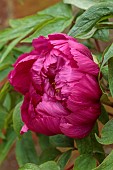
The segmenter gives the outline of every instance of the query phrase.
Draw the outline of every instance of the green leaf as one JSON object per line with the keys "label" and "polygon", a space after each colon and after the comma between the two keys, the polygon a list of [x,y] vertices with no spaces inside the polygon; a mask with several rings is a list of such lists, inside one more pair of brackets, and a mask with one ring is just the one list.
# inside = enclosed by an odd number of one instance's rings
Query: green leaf
{"label": "green leaf", "polygon": [[[94,34],[97,29],[96,28],[96,24],[100,21],[104,20],[108,18],[112,15],[113,15],[113,3],[109,3],[103,2],[104,3],[99,3],[93,6],[92,6],[79,17],[78,18],[75,25],[72,28],[69,33],[69,35],[79,38],[83,39],[84,38],[90,38]],[[91,32],[90,34],[89,36],[89,32]],[[87,35],[88,33],[88,37]]]}
{"label": "green leaf", "polygon": [[40,156],[40,162],[39,160],[40,164],[41,164],[48,161],[55,160],[55,158],[59,156],[61,153],[60,151],[55,148],[51,147],[48,148],[44,150],[43,151]]}
{"label": "green leaf", "polygon": [[113,43],[112,43],[109,48],[106,49],[104,53],[104,57],[101,67],[101,70],[103,66],[107,63],[109,59],[113,57]]}
{"label": "green leaf", "polygon": [[101,114],[98,119],[100,119],[98,120],[102,122],[102,124],[106,124],[109,120],[109,118],[108,114],[105,109],[103,105],[101,105]]}
{"label": "green leaf", "polygon": [[5,119],[8,113],[6,108],[4,107],[0,104],[0,129],[1,131],[4,127],[5,121]]}
{"label": "green leaf", "polygon": [[60,170],[60,169],[55,162],[51,161],[49,161],[39,166],[35,165],[36,164],[28,163],[26,164],[22,167],[18,169],[20,170]]}
{"label": "green leaf", "polygon": [[99,29],[101,30],[97,30],[93,36],[93,38],[98,39],[102,41],[109,41],[110,40],[109,37],[109,29]]}
{"label": "green leaf", "polygon": [[71,24],[73,18],[71,8],[70,6],[65,4],[61,2],[62,3],[59,3],[38,13],[39,15],[48,16],[48,15],[52,17],[48,20],[39,24],[37,27],[36,31],[30,36],[21,42],[30,42],[35,38],[41,35],[46,36],[51,33],[58,32],[62,32],[65,28]]}
{"label": "green leaf", "polygon": [[0,91],[0,103],[3,103],[6,95],[11,88],[10,84],[8,83],[10,82],[6,82],[3,87]]}
{"label": "green leaf", "polygon": [[60,170],[64,170],[64,169],[66,165],[69,160],[69,159],[71,156],[72,150],[69,150],[65,152],[59,157],[58,162],[57,162],[60,168]]}
{"label": "green leaf", "polygon": [[3,162],[11,148],[14,143],[16,138],[16,134],[15,133],[12,129],[8,129],[7,134],[6,132],[5,138],[0,146],[0,164]]}
{"label": "green leaf", "polygon": [[96,123],[90,135],[91,140],[92,144],[93,152],[92,153],[93,155],[98,161],[100,163],[105,159],[105,155],[103,147],[100,143],[98,143],[95,137],[95,132],[98,136],[99,132],[98,127],[98,124]]}
{"label": "green leaf", "polygon": [[18,103],[14,109],[13,116],[13,126],[15,131],[18,136],[19,138],[20,136],[20,131],[23,125],[23,123],[21,117],[20,109],[22,104],[22,102]]}
{"label": "green leaf", "polygon": [[109,87],[112,97],[113,97],[113,57],[109,59],[108,62],[108,77]]}
{"label": "green leaf", "polygon": [[104,79],[108,81],[108,65],[104,66],[101,68],[101,70],[102,74],[104,78]]}
{"label": "green leaf", "polygon": [[42,170],[39,168],[40,167],[36,165],[31,163],[28,163],[23,166],[24,167],[19,168],[19,170]]}
{"label": "green leaf", "polygon": [[56,147],[74,147],[74,140],[73,139],[68,137],[64,135],[53,135],[55,136],[51,136],[49,137],[50,141],[51,144]]}
{"label": "green leaf", "polygon": [[68,18],[64,18],[58,17],[60,18],[54,18],[49,21],[45,22],[39,26],[35,32],[30,36],[22,41],[22,42],[26,42],[28,43],[32,42],[33,39],[39,37],[40,35],[47,36],[49,34],[56,32],[61,32],[71,23],[72,19],[70,21]]}
{"label": "green leaf", "polygon": [[29,30],[25,32],[27,33],[23,33],[25,34],[16,39],[11,42],[8,46],[6,50],[3,54],[0,60],[0,63],[4,62],[3,61],[7,56],[10,52],[15,46],[19,41],[25,37],[27,36],[25,35],[28,35],[33,29],[32,28]]}
{"label": "green leaf", "polygon": [[22,138],[16,142],[16,158],[18,162],[19,166],[22,166],[27,163],[33,163],[38,164],[38,158],[35,148],[33,140],[30,132],[25,134],[24,134]]}
{"label": "green leaf", "polygon": [[80,0],[82,1],[74,0],[64,0],[64,3],[66,3],[74,5],[78,7],[78,8],[85,9],[85,10],[94,5],[100,2],[112,2],[112,0]]}
{"label": "green leaf", "polygon": [[101,138],[99,138],[96,134],[96,138],[99,143],[106,145],[112,144],[113,142],[113,119],[109,121],[108,121],[103,128],[101,134]]}
{"label": "green leaf", "polygon": [[98,167],[93,169],[94,170],[112,170],[113,168],[113,150],[105,159]]}
{"label": "green leaf", "polygon": [[75,140],[77,145],[78,150],[80,153],[81,154],[88,154],[93,152],[93,149],[91,139],[89,135],[88,137],[86,137],[82,139],[77,139]]}
{"label": "green leaf", "polygon": [[52,145],[50,144],[49,140],[49,136],[47,136],[42,134],[38,134],[38,139],[39,137],[38,141],[39,139],[39,144],[42,150],[44,150]]}
{"label": "green leaf", "polygon": [[96,161],[92,155],[88,154],[82,154],[84,155],[79,155],[81,156],[77,157],[75,162],[74,169],[72,170],[91,170],[96,167]]}
{"label": "green leaf", "polygon": [[39,165],[40,170],[60,170],[60,169],[54,161],[49,161],[45,163],[40,165],[40,167]]}

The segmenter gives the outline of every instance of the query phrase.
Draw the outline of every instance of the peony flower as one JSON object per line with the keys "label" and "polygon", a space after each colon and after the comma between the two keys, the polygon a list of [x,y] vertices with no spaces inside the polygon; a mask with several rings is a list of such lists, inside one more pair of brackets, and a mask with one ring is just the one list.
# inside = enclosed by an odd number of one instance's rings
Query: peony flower
{"label": "peony flower", "polygon": [[98,80],[98,75],[99,69],[97,64],[93,60],[91,53],[88,48],[83,45],[79,43],[73,38],[65,34],[55,33],[57,34],[51,34],[46,38],[42,36],[33,40],[33,45],[34,49],[32,52],[23,54],[19,57],[14,65],[14,70],[10,71],[9,78],[10,82],[18,92],[22,93],[25,97],[21,109],[21,114],[24,125],[21,130],[21,134],[29,130],[47,135],[63,134],[70,137],[75,138],[82,138],[88,135],[92,129],[97,119],[100,114],[100,101],[101,91],[99,87]]}

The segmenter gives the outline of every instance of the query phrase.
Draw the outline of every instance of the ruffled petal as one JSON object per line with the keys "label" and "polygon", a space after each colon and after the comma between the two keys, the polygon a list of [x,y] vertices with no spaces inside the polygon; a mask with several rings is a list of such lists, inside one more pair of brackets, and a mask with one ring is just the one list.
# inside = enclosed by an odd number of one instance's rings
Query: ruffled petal
{"label": "ruffled petal", "polygon": [[11,71],[8,77],[11,84],[14,86],[15,90],[16,90],[25,95],[28,92],[31,80],[30,77],[30,70],[33,64],[37,58],[37,56],[35,55],[30,55],[28,56],[27,56],[21,60],[17,60],[19,61],[15,63],[15,67],[14,70]]}

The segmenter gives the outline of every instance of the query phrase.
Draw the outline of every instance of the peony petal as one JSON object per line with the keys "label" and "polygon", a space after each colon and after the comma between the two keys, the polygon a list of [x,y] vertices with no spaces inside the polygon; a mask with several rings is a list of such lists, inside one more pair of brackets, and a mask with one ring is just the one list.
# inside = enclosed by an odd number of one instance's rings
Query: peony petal
{"label": "peony petal", "polygon": [[74,138],[80,139],[86,137],[91,131],[94,125],[90,124],[90,125],[85,124],[87,125],[83,126],[85,125],[81,126],[75,126],[71,124],[67,123],[61,123],[60,126],[60,128],[63,134],[69,137]]}
{"label": "peony petal", "polygon": [[20,134],[24,134],[25,133],[29,130],[27,126],[26,127],[25,123],[20,132]]}
{"label": "peony petal", "polygon": [[37,52],[37,54],[41,56],[42,54],[46,54],[48,51],[49,53],[52,48],[52,46],[47,37],[46,39],[44,36],[40,36],[39,38],[34,39],[32,44]]}
{"label": "peony petal", "polygon": [[18,62],[16,62],[14,70],[11,71],[8,77],[10,82],[14,87],[16,90],[25,95],[28,92],[31,80],[30,79],[30,70],[33,64],[37,58],[37,56],[33,56],[33,55],[31,56],[27,56],[21,60],[18,60]]}
{"label": "peony petal", "polygon": [[69,114],[70,113],[66,110],[65,109],[60,102],[54,101],[55,102],[50,101],[46,102],[48,101],[44,101],[40,102],[37,106],[36,110],[37,114],[43,116],[47,116],[45,115],[56,117],[56,116],[59,117],[65,116]]}

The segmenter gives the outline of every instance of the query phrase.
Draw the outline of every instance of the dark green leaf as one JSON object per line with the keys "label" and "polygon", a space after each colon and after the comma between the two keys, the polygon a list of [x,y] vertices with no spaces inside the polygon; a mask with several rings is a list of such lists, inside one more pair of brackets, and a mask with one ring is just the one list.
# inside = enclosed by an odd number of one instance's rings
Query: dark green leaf
{"label": "dark green leaf", "polygon": [[42,150],[44,150],[52,145],[50,143],[49,140],[49,136],[44,135],[40,134],[38,134],[39,142],[39,144]]}
{"label": "dark green leaf", "polygon": [[22,166],[27,163],[33,163],[37,164],[38,162],[38,158],[35,148],[33,140],[30,132],[25,134],[24,134],[22,138],[21,139],[17,141],[16,146],[16,158],[18,162],[19,166]]}
{"label": "dark green leaf", "polygon": [[93,38],[98,39],[104,41],[109,41],[109,30],[107,29],[99,29],[101,30],[97,30],[93,36]]}
{"label": "dark green leaf", "polygon": [[76,139],[76,142],[78,150],[80,153],[81,154],[88,154],[93,152],[93,149],[91,139],[89,135],[88,137],[86,137],[82,139]]}
{"label": "dark green leaf", "polygon": [[41,164],[48,161],[55,160],[55,158],[56,158],[62,153],[60,151],[55,148],[51,147],[50,147],[46,149],[41,153],[40,158],[40,162],[39,160],[40,164]]}
{"label": "dark green leaf", "polygon": [[99,143],[106,145],[112,144],[113,142],[113,119],[109,121],[108,121],[103,128],[101,134],[101,138],[99,138],[96,134],[96,138]]}
{"label": "dark green leaf", "polygon": [[49,140],[50,138],[50,142],[53,146],[58,147],[74,147],[74,140],[73,139],[68,137],[64,135],[53,135],[55,136],[50,136]]}
{"label": "dark green leaf", "polygon": [[75,162],[74,169],[72,170],[91,170],[96,167],[96,161],[92,155],[88,154],[82,154],[84,155],[80,155],[79,158],[78,156]]}
{"label": "dark green leaf", "polygon": [[[96,25],[98,22],[104,20],[108,18],[112,15],[113,15],[113,3],[109,3],[103,2],[104,3],[100,3],[91,7],[86,11],[79,17],[78,18],[76,22],[76,23],[71,30],[70,29],[69,35],[79,38],[83,39],[84,38],[90,38],[95,32],[97,30]],[[89,34],[90,32],[90,36]]]}
{"label": "dark green leaf", "polygon": [[101,105],[101,114],[98,119],[104,124],[105,124],[109,121],[109,117],[108,114],[105,109],[103,105]]}
{"label": "dark green leaf", "polygon": [[60,156],[57,163],[58,163],[58,164],[60,168],[60,170],[64,170],[64,169],[66,165],[69,160],[69,159],[71,156],[72,150],[69,150],[67,151]]}
{"label": "dark green leaf", "polygon": [[19,138],[20,136],[20,131],[23,125],[23,123],[21,117],[20,109],[22,104],[22,102],[21,102],[17,104],[14,110],[13,115],[13,126],[15,131],[18,136]]}

